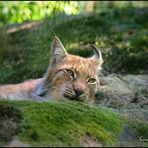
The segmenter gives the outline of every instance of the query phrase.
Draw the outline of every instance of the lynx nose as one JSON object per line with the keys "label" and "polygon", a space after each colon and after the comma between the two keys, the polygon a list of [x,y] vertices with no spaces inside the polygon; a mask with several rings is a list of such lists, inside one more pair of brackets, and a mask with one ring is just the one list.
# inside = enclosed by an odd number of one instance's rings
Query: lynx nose
{"label": "lynx nose", "polygon": [[79,88],[74,88],[74,91],[77,97],[84,93],[84,90]]}

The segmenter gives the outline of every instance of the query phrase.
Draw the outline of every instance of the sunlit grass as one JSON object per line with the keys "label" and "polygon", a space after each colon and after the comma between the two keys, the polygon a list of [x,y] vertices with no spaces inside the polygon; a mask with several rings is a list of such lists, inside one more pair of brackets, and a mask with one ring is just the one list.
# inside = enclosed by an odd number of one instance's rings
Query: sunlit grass
{"label": "sunlit grass", "polygon": [[[3,112],[5,112],[5,116],[9,119],[9,117],[16,119],[12,120],[16,122],[20,128],[18,132],[17,130],[16,136],[22,141],[32,146],[83,146],[84,142],[83,140],[85,136],[93,137],[97,142],[107,146],[113,146],[117,145],[116,137],[122,132],[123,124],[124,124],[124,120],[119,114],[114,112],[110,109],[104,108],[106,107],[96,108],[97,107],[86,105],[88,104],[72,101],[56,102],[56,101],[40,103],[28,101],[0,101],[0,107],[4,109],[0,111],[0,120],[3,115]],[[7,134],[3,134],[6,136],[5,138],[7,139]]]}

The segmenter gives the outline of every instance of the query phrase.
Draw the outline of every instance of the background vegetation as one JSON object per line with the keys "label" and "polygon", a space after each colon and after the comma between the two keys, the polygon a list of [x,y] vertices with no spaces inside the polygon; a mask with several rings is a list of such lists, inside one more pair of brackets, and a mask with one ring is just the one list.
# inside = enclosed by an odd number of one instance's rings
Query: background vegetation
{"label": "background vegetation", "polygon": [[55,17],[59,15],[70,14],[77,14],[78,12],[78,8],[77,10],[78,4],[80,2],[74,1],[58,1],[60,2],[52,1],[14,1],[16,2],[11,1],[9,2],[1,2],[0,5],[1,12],[0,17],[0,25],[6,25],[14,23],[21,23],[25,21],[36,20],[40,20],[44,18],[50,18]]}
{"label": "background vegetation", "polygon": [[0,43],[0,83],[16,83],[29,78],[33,78],[42,77],[48,67],[50,55],[50,46],[54,36],[53,31],[57,34],[69,52],[74,54],[78,54],[84,56],[89,56],[93,54],[89,46],[90,44],[94,44],[102,50],[104,61],[102,74],[106,75],[112,73],[123,73],[121,74],[131,73],[135,74],[142,73],[147,73],[148,57],[147,51],[148,43],[148,31],[147,33],[148,24],[147,20],[148,14],[147,2],[116,2],[112,3],[106,2],[96,2],[93,8],[93,11],[87,10],[85,2],[54,2],[0,2],[0,9],[2,10],[0,14],[1,18]]}

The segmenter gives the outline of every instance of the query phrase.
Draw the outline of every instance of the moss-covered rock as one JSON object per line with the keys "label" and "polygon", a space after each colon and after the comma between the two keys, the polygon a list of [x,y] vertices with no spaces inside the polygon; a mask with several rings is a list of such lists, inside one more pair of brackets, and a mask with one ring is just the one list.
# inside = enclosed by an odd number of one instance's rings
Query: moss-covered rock
{"label": "moss-covered rock", "polygon": [[[94,143],[94,145],[103,145],[108,146],[106,145],[114,146],[118,143],[116,139],[119,134],[122,130],[124,121],[122,117],[118,113],[114,112],[110,109],[103,107],[97,108],[93,106],[90,106],[84,103],[70,101],[58,102],[53,101],[48,103],[46,102],[43,103],[27,101],[0,101],[0,121],[11,120],[13,124],[9,124],[9,128],[7,127],[9,131],[13,131],[8,133],[2,132],[4,125],[0,125],[0,141],[4,143],[5,142],[9,142],[14,135],[20,140],[25,143],[31,146],[90,146],[90,143]],[[12,127],[14,124],[18,127],[14,129]]]}

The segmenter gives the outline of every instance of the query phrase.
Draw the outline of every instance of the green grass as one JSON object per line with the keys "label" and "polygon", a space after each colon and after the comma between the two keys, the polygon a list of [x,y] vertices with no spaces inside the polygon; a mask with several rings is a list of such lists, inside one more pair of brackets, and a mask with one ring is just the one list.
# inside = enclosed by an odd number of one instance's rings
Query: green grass
{"label": "green grass", "polygon": [[[141,73],[147,73],[148,57],[147,51],[148,44],[147,40],[148,38],[147,34],[148,24],[146,20],[148,16],[147,10],[146,8],[126,7],[113,7],[112,9],[108,9],[103,12],[94,14],[86,17],[79,18],[73,19],[75,20],[61,22],[59,25],[51,24],[53,25],[48,24],[47,21],[44,22],[39,26],[28,29],[26,29],[7,35],[9,39],[5,45],[10,48],[1,47],[0,50],[5,51],[0,53],[0,83],[15,83],[20,82],[29,78],[35,78],[42,77],[46,70],[48,66],[50,57],[50,49],[51,43],[53,39],[53,35],[52,31],[54,31],[61,40],[66,48],[70,53],[80,55],[85,57],[90,56],[93,54],[92,50],[87,47],[87,45],[92,44],[96,44],[97,47],[101,48],[103,55],[104,60],[103,69],[103,74],[114,73],[130,73],[134,74]],[[0,37],[1,43],[3,40],[3,36]],[[4,39],[6,40],[6,36]]]}
{"label": "green grass", "polygon": [[[0,120],[3,115],[4,119],[4,111],[5,113],[5,117],[13,118],[15,117],[14,121],[18,123],[20,129],[17,132],[17,137],[22,141],[32,146],[83,146],[83,140],[85,136],[89,136],[95,138],[97,142],[107,146],[108,145],[113,146],[118,144],[116,138],[118,134],[122,131],[124,121],[120,114],[114,112],[110,109],[103,107],[97,108],[93,106],[88,106],[87,104],[73,101],[56,102],[56,101],[40,103],[28,101],[6,101],[2,100],[4,101],[0,101]],[[6,111],[5,110],[9,108],[9,111]]]}

